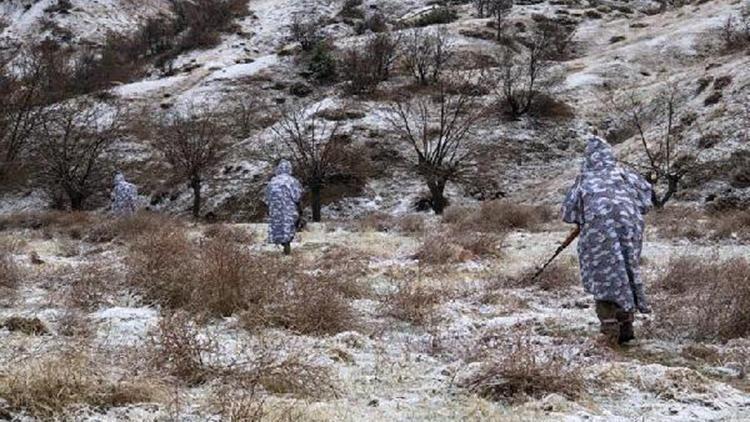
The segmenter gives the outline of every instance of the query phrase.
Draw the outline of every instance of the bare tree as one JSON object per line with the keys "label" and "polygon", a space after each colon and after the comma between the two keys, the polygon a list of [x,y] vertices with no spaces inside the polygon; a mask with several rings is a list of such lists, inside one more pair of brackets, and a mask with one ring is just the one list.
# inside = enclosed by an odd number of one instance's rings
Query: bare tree
{"label": "bare tree", "polygon": [[633,164],[654,187],[652,199],[655,208],[662,208],[679,189],[680,182],[686,175],[696,170],[695,155],[681,150],[685,130],[692,122],[683,109],[685,98],[677,84],[669,84],[649,101],[638,95],[635,89],[629,90],[620,99],[610,93],[606,99],[610,107],[621,116],[635,132],[645,156],[645,161]]}
{"label": "bare tree", "polygon": [[17,167],[32,138],[33,130],[42,115],[43,105],[41,101],[40,85],[34,83],[37,79],[38,73],[17,75],[14,70],[8,70],[8,64],[4,63],[0,69],[0,181]]}
{"label": "bare tree", "polygon": [[497,34],[496,36],[498,40],[501,40],[504,34],[505,22],[505,18],[508,16],[514,5],[514,0],[487,0],[486,8],[489,15],[495,17],[495,22]]}
{"label": "bare tree", "polygon": [[446,27],[441,25],[436,30],[419,28],[412,31],[406,36],[404,42],[403,61],[406,68],[420,84],[425,85],[437,83],[453,56],[452,45],[449,39]]}
{"label": "bare tree", "polygon": [[106,157],[106,150],[113,140],[122,134],[123,119],[121,113],[81,100],[72,100],[67,102],[49,107],[38,121],[34,129],[33,159],[36,169],[35,174],[44,189],[54,198],[61,194],[66,196],[72,210],[80,210],[84,208],[86,200],[109,185],[112,168],[110,160]]}
{"label": "bare tree", "polygon": [[373,91],[380,82],[389,79],[393,66],[398,56],[400,41],[400,36],[395,37],[389,33],[381,33],[369,38],[364,45],[348,49],[342,54],[340,67],[343,75],[348,81],[347,90],[352,93],[359,94]]}
{"label": "bare tree", "polygon": [[348,146],[348,139],[340,133],[341,122],[330,122],[320,117],[321,106],[308,106],[297,107],[293,106],[282,110],[282,119],[273,129],[293,163],[295,171],[310,194],[313,220],[318,223],[321,219],[321,193],[332,176],[346,171],[357,158],[353,156]]}
{"label": "bare tree", "polygon": [[438,86],[438,93],[431,98],[398,99],[389,106],[386,118],[389,125],[399,138],[410,145],[414,153],[413,167],[426,183],[431,195],[431,208],[440,215],[448,204],[443,192],[448,182],[458,183],[464,180],[474,171],[474,151],[467,143],[475,126],[484,116],[482,108],[477,105],[470,93],[460,90],[457,94],[451,95],[450,83],[442,82]]}
{"label": "bare tree", "polygon": [[208,171],[222,159],[229,144],[228,139],[232,129],[226,124],[222,114],[208,107],[190,104],[181,109],[171,110],[162,115],[156,133],[155,148],[159,150],[170,165],[175,176],[186,179],[193,193],[192,215],[199,218],[202,202],[201,192]]}
{"label": "bare tree", "polygon": [[539,28],[535,28],[530,38],[524,42],[524,49],[520,52],[505,46],[498,55],[498,70],[496,86],[496,93],[512,118],[517,118],[532,111],[535,101],[541,92],[550,88],[557,80],[550,77],[549,72],[551,65],[551,60],[553,44],[550,39],[554,36],[554,32]]}
{"label": "bare tree", "polygon": [[290,29],[290,35],[292,40],[299,43],[303,51],[312,51],[317,44],[323,40],[323,37],[320,31],[322,25],[318,20],[311,18],[303,19],[300,14],[296,14],[293,19]]}

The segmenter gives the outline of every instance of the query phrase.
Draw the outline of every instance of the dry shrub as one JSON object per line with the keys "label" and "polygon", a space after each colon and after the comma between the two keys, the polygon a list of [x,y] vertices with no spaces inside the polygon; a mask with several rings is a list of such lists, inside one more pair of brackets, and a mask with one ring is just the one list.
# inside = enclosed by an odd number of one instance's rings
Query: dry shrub
{"label": "dry shrub", "polygon": [[147,301],[153,302],[172,309],[187,306],[191,303],[193,291],[197,283],[198,268],[196,264],[197,251],[195,245],[190,242],[185,231],[179,228],[168,228],[163,230],[147,233],[135,240],[131,246],[127,262],[129,266],[129,282],[139,290]]}
{"label": "dry shrub", "polygon": [[98,364],[83,351],[63,351],[14,364],[3,371],[3,375],[0,379],[0,395],[7,403],[7,409],[16,412],[24,412],[34,417],[45,419],[66,420],[71,417],[65,413],[75,407],[83,405],[103,409],[131,404],[159,401],[162,396],[162,389],[159,383],[153,380],[130,377],[117,380],[110,378],[111,370]]}
{"label": "dry shrub", "polygon": [[691,257],[687,256],[673,259],[664,274],[656,284],[658,292],[654,300],[654,309],[662,316],[657,320],[658,328],[672,335],[699,340],[711,339],[724,340],[747,336],[750,332],[750,262],[744,258],[735,258],[723,261],[717,258]]}
{"label": "dry shrub", "polygon": [[[721,240],[730,239],[743,241],[750,240],[750,210],[730,210],[705,213],[688,208],[680,207],[669,207],[652,213],[648,217],[648,224],[654,226],[660,236],[670,239],[706,240]],[[684,223],[690,220],[690,224]]]}
{"label": "dry shrub", "polygon": [[132,241],[143,235],[151,233],[164,231],[171,227],[175,227],[180,226],[180,222],[173,218],[163,214],[145,211],[141,211],[131,216],[127,216],[116,218],[107,219],[93,226],[86,234],[86,240],[93,242],[108,242],[117,239],[125,241]]}
{"label": "dry shrub", "polygon": [[68,337],[72,337],[85,338],[89,337],[93,334],[94,330],[87,316],[78,310],[67,309],[58,321],[58,334]]}
{"label": "dry shrub", "polygon": [[245,353],[249,358],[248,362],[235,370],[228,378],[230,386],[254,393],[261,387],[265,392],[273,394],[291,395],[296,397],[320,399],[335,396],[338,388],[334,385],[332,371],[327,367],[315,362],[315,358],[305,348],[288,344],[288,340],[282,339],[270,340],[260,335],[257,345]]}
{"label": "dry shrub", "polygon": [[473,231],[489,233],[503,233],[508,231],[521,229],[530,230],[538,230],[542,224],[552,219],[552,212],[546,207],[517,204],[504,200],[494,200],[483,202],[478,208],[458,207],[449,211],[447,220],[444,216],[444,222],[454,224],[462,231]]}
{"label": "dry shrub", "polygon": [[403,233],[417,234],[425,232],[425,221],[423,216],[415,214],[411,214],[402,217],[398,219],[397,224],[398,230]]}
{"label": "dry shrub", "polygon": [[43,230],[48,237],[52,237],[55,234],[61,234],[66,235],[74,239],[81,239],[91,226],[98,222],[99,218],[97,214],[89,212],[79,212],[47,211],[45,212],[36,212],[11,214],[0,217],[0,230],[21,229],[26,229]]}
{"label": "dry shrub", "polygon": [[150,364],[157,369],[190,385],[195,385],[203,383],[216,373],[218,369],[207,361],[207,357],[216,353],[218,347],[214,339],[201,334],[196,320],[186,313],[181,312],[163,316],[150,338]]}
{"label": "dry shrub", "polygon": [[250,245],[254,243],[256,239],[255,239],[252,231],[247,229],[227,224],[212,224],[205,229],[204,234],[208,239],[219,239],[228,240],[237,243]]}
{"label": "dry shrub", "polygon": [[369,257],[362,253],[353,250],[349,248],[339,247],[335,247],[325,252],[319,259],[317,259],[313,262],[314,266],[310,271],[318,271],[326,276],[327,279],[334,284],[335,291],[350,299],[363,299],[371,296],[372,292],[368,284],[359,280],[367,274],[369,261]]}
{"label": "dry shrub", "polygon": [[422,325],[434,322],[437,318],[437,307],[441,302],[441,297],[443,293],[437,289],[428,287],[417,278],[410,279],[397,283],[394,290],[384,295],[382,298],[383,309],[385,314],[394,318],[417,325]]}
{"label": "dry shrub", "polygon": [[119,284],[118,273],[110,267],[99,264],[86,264],[76,271],[76,275],[66,293],[65,300],[68,307],[88,312],[95,311],[98,307],[106,302],[108,292],[112,291],[113,287]]}
{"label": "dry shrub", "polygon": [[750,210],[735,210],[731,211],[726,211],[721,213],[711,214],[711,218],[709,224],[712,230],[712,237],[717,240],[724,239],[735,239],[745,241],[750,240]]}
{"label": "dry shrub", "polygon": [[364,232],[368,231],[387,232],[393,230],[395,226],[394,218],[389,214],[381,212],[373,212],[353,222],[352,229],[358,231]]}
{"label": "dry shrub", "polygon": [[44,323],[38,318],[35,317],[31,318],[14,316],[7,319],[3,322],[2,327],[12,332],[20,332],[27,335],[42,335],[49,334],[49,331]]}
{"label": "dry shrub", "polygon": [[182,230],[169,230],[144,236],[133,244],[129,259],[131,283],[139,289],[146,299],[160,304],[167,309],[181,309],[197,316],[224,317],[241,312],[243,324],[248,328],[263,326],[278,326],[308,334],[334,333],[348,329],[354,319],[353,311],[345,296],[357,296],[361,294],[352,277],[358,270],[356,265],[317,269],[315,274],[302,271],[300,262],[277,255],[253,254],[238,244],[223,237],[206,240],[199,244],[192,243]]}
{"label": "dry shrub", "polygon": [[17,289],[21,282],[22,274],[11,253],[4,248],[0,248],[0,295],[3,299],[3,303],[11,304],[17,293]]}
{"label": "dry shrub", "polygon": [[355,316],[352,307],[340,291],[336,281],[323,275],[315,277],[288,269],[283,263],[279,263],[269,278],[260,282],[268,282],[259,296],[258,301],[240,316],[243,326],[250,330],[265,326],[273,326],[288,329],[299,333],[316,335],[333,334],[351,329],[355,322]]}
{"label": "dry shrub", "polygon": [[485,398],[492,400],[509,403],[521,403],[529,399],[540,399],[549,394],[558,394],[572,400],[578,398],[584,390],[584,380],[580,368],[571,363],[567,358],[555,352],[549,353],[534,346],[529,339],[519,338],[515,343],[496,353],[490,361],[484,363],[479,371],[463,383],[464,387]]}
{"label": "dry shrub", "polygon": [[419,260],[420,264],[437,265],[449,264],[466,261],[472,255],[461,246],[455,243],[455,239],[446,234],[442,234],[431,235],[426,237],[416,253],[415,258]]}
{"label": "dry shrub", "polygon": [[472,215],[474,211],[474,208],[468,206],[464,206],[450,205],[444,211],[442,215],[442,222],[449,224],[460,224],[466,222]]}
{"label": "dry shrub", "polygon": [[535,280],[533,277],[537,271],[537,268],[531,269],[520,274],[519,276],[505,280],[505,284],[514,287],[526,288],[527,287],[536,286],[545,291],[567,291],[570,287],[579,283],[579,274],[573,260],[564,260],[560,259],[550,264]]}
{"label": "dry shrub", "polygon": [[421,264],[436,265],[452,264],[489,256],[499,256],[498,246],[502,240],[502,235],[489,233],[480,233],[455,230],[450,232],[427,236],[420,247],[415,256]]}

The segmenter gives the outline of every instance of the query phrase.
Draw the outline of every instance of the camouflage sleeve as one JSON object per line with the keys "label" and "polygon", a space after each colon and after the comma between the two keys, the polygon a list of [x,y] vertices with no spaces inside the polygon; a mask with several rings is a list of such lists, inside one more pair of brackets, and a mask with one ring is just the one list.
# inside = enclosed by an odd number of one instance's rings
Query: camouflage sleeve
{"label": "camouflage sleeve", "polygon": [[652,198],[653,190],[652,186],[644,177],[629,169],[624,169],[623,172],[625,181],[632,187],[636,197],[635,199],[637,203],[640,212],[643,215],[647,214],[653,207],[653,202]]}
{"label": "camouflage sleeve", "polygon": [[583,212],[583,201],[580,184],[581,184],[581,176],[578,176],[575,182],[566,195],[562,208],[562,220],[567,223],[582,225],[584,223]]}

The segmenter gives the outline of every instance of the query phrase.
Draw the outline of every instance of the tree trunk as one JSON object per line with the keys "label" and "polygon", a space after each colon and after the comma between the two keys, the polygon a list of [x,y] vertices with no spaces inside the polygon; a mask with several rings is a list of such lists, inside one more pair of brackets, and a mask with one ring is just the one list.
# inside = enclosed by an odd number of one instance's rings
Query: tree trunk
{"label": "tree trunk", "polygon": [[312,216],[313,222],[321,222],[321,185],[314,185],[310,187],[311,193],[311,198]]}
{"label": "tree trunk", "polygon": [[444,198],[444,193],[446,182],[442,180],[437,181],[428,183],[428,187],[430,191],[431,195],[431,205],[433,210],[436,214],[441,215],[447,205],[447,201],[445,197]]}
{"label": "tree trunk", "polygon": [[84,203],[85,199],[85,197],[79,193],[69,192],[68,195],[70,200],[71,206],[71,210],[75,211],[79,211],[83,210]]}
{"label": "tree trunk", "polygon": [[190,185],[193,190],[193,198],[192,213],[193,217],[198,218],[200,217],[201,199],[201,189],[202,185],[200,177],[192,177]]}

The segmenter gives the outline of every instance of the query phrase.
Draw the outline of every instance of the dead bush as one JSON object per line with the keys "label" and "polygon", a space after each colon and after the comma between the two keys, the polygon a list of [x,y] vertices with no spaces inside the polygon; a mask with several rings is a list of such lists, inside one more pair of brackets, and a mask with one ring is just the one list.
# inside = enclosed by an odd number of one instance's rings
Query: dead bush
{"label": "dead bush", "polygon": [[395,37],[388,33],[382,33],[368,39],[364,46],[348,49],[342,53],[339,67],[348,82],[346,89],[350,94],[358,94],[369,93],[376,89],[378,84],[389,79],[398,55],[400,43],[400,37]]}
{"label": "dead bush", "polygon": [[197,251],[195,245],[191,243],[184,230],[177,228],[169,228],[145,234],[134,241],[131,246],[127,260],[129,268],[128,278],[130,283],[138,289],[147,301],[159,304],[164,307],[173,309],[188,306],[191,302],[193,291],[199,271],[196,264]]}
{"label": "dead bush", "polygon": [[66,293],[65,301],[68,306],[76,309],[88,312],[93,312],[101,305],[107,302],[107,294],[120,284],[118,278],[120,274],[110,267],[99,264],[85,264],[75,272],[76,275]]}
{"label": "dead bush", "polygon": [[49,334],[49,330],[43,322],[39,318],[35,317],[31,318],[27,317],[14,316],[7,319],[3,322],[2,327],[12,332],[20,332],[27,335],[44,335]]}
{"label": "dead bush", "polygon": [[208,238],[228,241],[241,244],[249,245],[255,243],[256,240],[252,231],[245,228],[240,227],[227,224],[213,224],[204,229],[204,235]]}
{"label": "dead bush", "polygon": [[357,231],[368,231],[387,232],[392,230],[397,226],[392,215],[381,212],[372,212],[353,222],[350,226],[351,229]]}
{"label": "dead bush", "polygon": [[523,402],[530,399],[540,399],[549,394],[559,394],[571,400],[578,398],[584,390],[584,380],[580,368],[574,365],[567,357],[555,352],[549,353],[534,346],[530,339],[519,338],[515,343],[496,353],[489,361],[484,363],[479,371],[464,382],[463,386],[472,392],[491,400],[514,404]]}
{"label": "dead bush", "polygon": [[529,230],[538,230],[542,224],[552,219],[552,213],[547,207],[518,204],[504,200],[483,201],[479,207],[474,209],[461,207],[454,209],[446,222],[456,224],[458,230],[466,231],[467,230],[488,233],[504,233],[510,230],[524,229]]}
{"label": "dead bush", "polygon": [[415,256],[415,258],[419,260],[420,264],[437,265],[442,265],[467,261],[471,256],[470,252],[465,250],[461,245],[457,244],[453,238],[445,234],[438,234],[428,236],[424,239]]}
{"label": "dead bush", "polygon": [[154,380],[127,376],[120,379],[113,379],[110,370],[99,365],[83,351],[74,351],[66,350],[41,357],[36,356],[27,361],[15,362],[3,371],[3,375],[0,379],[0,395],[7,403],[8,409],[15,412],[24,412],[34,417],[43,419],[66,420],[72,418],[72,414],[67,414],[76,406],[87,406],[104,409],[138,403],[158,402],[163,396],[163,390],[160,384]]}
{"label": "dead bush", "polygon": [[750,263],[744,258],[735,258],[723,261],[715,257],[711,258],[692,256],[686,256],[672,259],[666,271],[656,283],[658,293],[653,301],[655,310],[661,316],[657,320],[658,327],[670,335],[698,340],[712,339],[725,340],[747,336],[750,332]]}
{"label": "dead bush", "polygon": [[733,210],[711,214],[709,224],[714,239],[733,239],[745,241],[750,240],[750,210]]}
{"label": "dead bush", "polygon": [[85,212],[75,212],[48,211],[44,212],[26,212],[7,215],[0,217],[0,230],[25,229],[40,230],[44,232],[45,236],[50,237],[54,235],[64,235],[74,239],[81,239],[91,226],[99,221],[99,216],[93,213]]}
{"label": "dead bush", "polygon": [[207,360],[210,356],[216,354],[218,346],[214,340],[200,332],[197,322],[186,313],[181,312],[163,316],[151,334],[150,341],[149,362],[153,367],[190,385],[197,385],[206,382],[212,375],[216,375],[218,369]]}
{"label": "dead bush", "polygon": [[437,318],[437,307],[441,302],[441,292],[437,289],[426,286],[422,281],[417,278],[411,278],[411,279],[397,283],[393,291],[383,296],[382,303],[384,313],[389,316],[416,325],[424,325],[430,323],[435,322]]}
{"label": "dead bush", "polygon": [[0,297],[2,297],[4,302],[11,302],[16,295],[17,289],[21,282],[22,274],[11,253],[3,248],[0,248]]}
{"label": "dead bush", "polygon": [[403,216],[397,220],[398,230],[403,233],[416,234],[423,233],[425,230],[425,221],[423,216],[416,214],[412,214],[410,215]]}
{"label": "dead bush", "polygon": [[360,299],[370,297],[372,292],[368,284],[362,282],[358,280],[367,274],[369,261],[369,257],[364,254],[356,252],[349,248],[341,247],[335,247],[325,252],[319,259],[315,259],[313,263],[314,267],[308,270],[312,272],[317,271],[325,275],[328,280],[333,284],[334,290],[349,299]]}
{"label": "dead bush", "polygon": [[572,286],[579,284],[579,274],[576,266],[572,260],[565,260],[561,258],[552,263],[536,280],[532,279],[537,270],[536,268],[523,272],[517,277],[506,280],[510,287],[519,287],[523,288],[527,287],[536,286],[542,290],[547,291],[567,291]]}
{"label": "dead bush", "polygon": [[252,330],[264,326],[280,327],[303,334],[318,335],[333,334],[351,329],[356,322],[353,309],[340,290],[341,285],[337,281],[323,274],[312,276],[286,268],[282,262],[270,277],[266,293],[259,298],[257,305],[250,307],[240,317],[244,327]]}
{"label": "dead bush", "polygon": [[750,46],[750,4],[743,8],[738,16],[732,15],[727,17],[719,30],[719,34],[723,44],[724,51],[732,53]]}
{"label": "dead bush", "polygon": [[96,242],[108,242],[116,239],[130,242],[142,235],[161,231],[173,226],[181,226],[181,221],[164,214],[146,211],[141,211],[131,216],[125,216],[117,218],[110,218],[93,225],[87,232],[85,237],[87,241]]}

